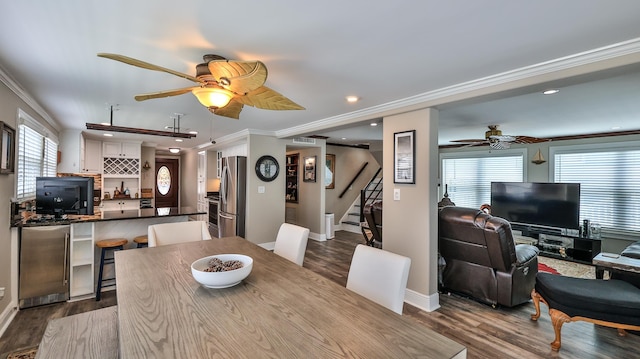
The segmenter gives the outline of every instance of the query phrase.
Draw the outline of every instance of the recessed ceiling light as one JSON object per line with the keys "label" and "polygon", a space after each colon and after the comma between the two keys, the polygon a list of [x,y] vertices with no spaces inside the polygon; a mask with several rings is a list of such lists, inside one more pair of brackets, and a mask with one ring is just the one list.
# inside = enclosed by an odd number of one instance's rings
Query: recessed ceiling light
{"label": "recessed ceiling light", "polygon": [[378,125],[376,122],[372,122],[374,123],[370,123],[370,126],[374,127]]}
{"label": "recessed ceiling light", "polygon": [[550,95],[558,93],[561,90],[557,89],[548,89],[542,92],[545,95]]}
{"label": "recessed ceiling light", "polygon": [[106,126],[110,126],[111,124],[112,123],[103,122],[99,124]]}
{"label": "recessed ceiling light", "polygon": [[183,139],[178,138],[174,141],[179,142],[183,142]]}
{"label": "recessed ceiling light", "polygon": [[114,135],[110,133],[104,133],[103,136],[107,137],[111,137]]}
{"label": "recessed ceiling light", "polygon": [[340,138],[343,140],[344,140],[348,139],[345,137]]}
{"label": "recessed ceiling light", "polygon": [[189,131],[190,135],[191,134],[197,135],[199,133],[196,131]]}
{"label": "recessed ceiling light", "polygon": [[178,148],[169,148],[169,150],[170,152],[175,154],[180,152],[180,149]]}
{"label": "recessed ceiling light", "polygon": [[346,98],[347,102],[352,103],[354,103],[358,101],[360,99],[356,96],[346,96]]}
{"label": "recessed ceiling light", "polygon": [[617,130],[621,128],[620,126],[614,126],[610,128],[613,130]]}

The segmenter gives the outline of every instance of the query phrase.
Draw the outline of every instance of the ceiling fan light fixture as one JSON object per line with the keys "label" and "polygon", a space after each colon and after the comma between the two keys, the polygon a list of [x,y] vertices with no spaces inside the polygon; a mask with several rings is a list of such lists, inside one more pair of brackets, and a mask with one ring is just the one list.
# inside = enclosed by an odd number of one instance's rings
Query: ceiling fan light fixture
{"label": "ceiling fan light fixture", "polygon": [[202,105],[206,107],[215,109],[224,107],[228,104],[233,96],[233,93],[227,90],[221,88],[209,87],[203,87],[201,88],[197,88],[192,90],[192,92],[197,98]]}

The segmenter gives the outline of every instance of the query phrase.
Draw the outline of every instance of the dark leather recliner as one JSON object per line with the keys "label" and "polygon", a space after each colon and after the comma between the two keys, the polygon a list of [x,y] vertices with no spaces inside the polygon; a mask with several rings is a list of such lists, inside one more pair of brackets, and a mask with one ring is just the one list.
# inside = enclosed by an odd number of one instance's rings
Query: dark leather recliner
{"label": "dark leather recliner", "polygon": [[470,296],[482,302],[492,305],[515,306],[529,301],[534,287],[538,268],[538,249],[534,246],[522,244],[516,245],[513,238],[510,223],[504,219],[487,214],[478,209],[450,206],[439,210],[439,252],[446,262],[442,275],[442,285],[445,290]]}
{"label": "dark leather recliner", "polygon": [[364,206],[363,211],[364,216],[372,235],[370,239],[367,244],[371,246],[381,248],[382,242],[382,209],[383,205],[381,200],[370,203]]}

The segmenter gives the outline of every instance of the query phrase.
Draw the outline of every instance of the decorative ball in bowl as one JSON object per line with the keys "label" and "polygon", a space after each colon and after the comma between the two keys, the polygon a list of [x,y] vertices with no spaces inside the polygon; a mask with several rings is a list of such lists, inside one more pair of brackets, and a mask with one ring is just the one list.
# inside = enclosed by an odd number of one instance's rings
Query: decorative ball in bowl
{"label": "decorative ball in bowl", "polygon": [[225,288],[237,285],[251,273],[253,263],[253,259],[248,256],[240,254],[220,254],[202,258],[195,261],[191,264],[191,271],[195,280],[202,285],[208,288]]}

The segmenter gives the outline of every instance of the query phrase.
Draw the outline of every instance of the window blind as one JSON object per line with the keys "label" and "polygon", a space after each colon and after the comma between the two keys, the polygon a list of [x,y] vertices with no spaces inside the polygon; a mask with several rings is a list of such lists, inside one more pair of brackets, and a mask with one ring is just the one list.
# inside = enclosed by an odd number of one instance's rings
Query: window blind
{"label": "window blind", "polygon": [[18,144],[18,162],[17,177],[16,196],[19,201],[29,200],[35,198],[36,192],[36,177],[41,176],[55,176],[57,163],[57,144],[49,138],[46,138],[38,132],[26,124],[22,124],[18,126],[19,131]]}
{"label": "window blind", "polygon": [[602,226],[603,231],[624,232],[640,232],[640,181],[640,149],[636,148],[619,147],[596,151],[590,149],[586,151],[580,148],[573,150],[565,150],[554,154],[554,182],[579,182],[581,186],[580,207],[580,220],[587,219]]}
{"label": "window blind", "polygon": [[524,177],[523,162],[524,154],[518,154],[498,156],[443,158],[441,174],[442,184],[447,186],[449,197],[457,206],[478,208],[484,203],[490,204],[491,194],[491,182],[522,182]]}

